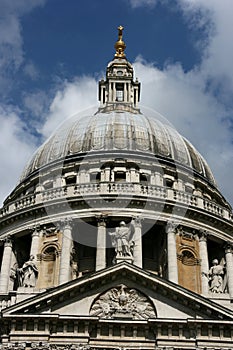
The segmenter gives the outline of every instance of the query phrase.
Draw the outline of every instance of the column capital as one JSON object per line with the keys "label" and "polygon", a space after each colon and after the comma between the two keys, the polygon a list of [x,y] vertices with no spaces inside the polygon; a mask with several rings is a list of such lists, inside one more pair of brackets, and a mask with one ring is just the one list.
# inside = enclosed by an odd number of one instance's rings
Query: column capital
{"label": "column capital", "polygon": [[233,251],[233,243],[229,242],[227,242],[224,246],[225,251],[226,255],[228,253],[232,253]]}
{"label": "column capital", "polygon": [[40,226],[38,225],[31,228],[31,233],[32,237],[37,236],[39,236],[40,232]]}
{"label": "column capital", "polygon": [[134,217],[132,219],[132,223],[133,223],[135,227],[140,227],[141,229],[142,225],[143,217],[139,216]]}
{"label": "column capital", "polygon": [[201,229],[199,230],[198,231],[199,241],[204,241],[206,242],[207,240],[207,236],[208,238],[209,234],[206,230],[202,229]]}
{"label": "column capital", "polygon": [[68,229],[72,229],[72,226],[73,218],[65,218],[60,221],[60,226],[62,230]]}
{"label": "column capital", "polygon": [[168,221],[166,225],[166,233],[175,233],[177,232],[178,224],[177,222],[173,221]]}
{"label": "column capital", "polygon": [[103,226],[106,227],[106,223],[108,216],[107,214],[100,214],[95,216],[96,218],[98,228],[99,226]]}
{"label": "column capital", "polygon": [[4,247],[12,247],[13,240],[12,236],[8,235],[10,236],[5,237],[4,240]]}

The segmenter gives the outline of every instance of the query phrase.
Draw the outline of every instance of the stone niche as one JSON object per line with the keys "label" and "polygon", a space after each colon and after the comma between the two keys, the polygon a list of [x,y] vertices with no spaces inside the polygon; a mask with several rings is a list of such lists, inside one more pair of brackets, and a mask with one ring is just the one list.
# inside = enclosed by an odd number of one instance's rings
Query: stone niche
{"label": "stone niche", "polygon": [[178,281],[180,285],[188,289],[197,293],[201,293],[201,270],[199,252],[199,243],[196,236],[192,233],[184,232],[182,229],[176,237],[177,250],[178,268]]}
{"label": "stone niche", "polygon": [[60,255],[61,250],[62,238],[62,233],[54,228],[52,229],[45,229],[43,235],[40,239],[40,245],[39,254],[37,254],[38,266],[38,275],[37,288],[40,289],[52,287],[57,286],[59,282]]}

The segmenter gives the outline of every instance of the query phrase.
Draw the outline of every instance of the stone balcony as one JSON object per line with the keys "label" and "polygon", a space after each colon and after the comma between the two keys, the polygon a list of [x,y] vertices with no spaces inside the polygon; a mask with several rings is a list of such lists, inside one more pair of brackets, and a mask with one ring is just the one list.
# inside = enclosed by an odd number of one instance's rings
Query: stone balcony
{"label": "stone balcony", "polygon": [[137,196],[138,200],[156,200],[170,203],[182,206],[190,207],[203,210],[220,218],[232,221],[232,212],[229,210],[208,199],[198,196],[166,187],[151,185],[145,185],[137,183],[133,183],[121,182],[117,183],[109,182],[102,182],[98,183],[92,183],[69,185],[36,192],[32,194],[25,196],[18,200],[13,201],[1,209],[0,214],[0,219],[12,214],[33,208],[33,206],[41,206],[55,200],[65,199],[80,198],[84,199],[88,197],[101,196],[102,198],[115,195],[119,197],[122,196],[133,197]]}

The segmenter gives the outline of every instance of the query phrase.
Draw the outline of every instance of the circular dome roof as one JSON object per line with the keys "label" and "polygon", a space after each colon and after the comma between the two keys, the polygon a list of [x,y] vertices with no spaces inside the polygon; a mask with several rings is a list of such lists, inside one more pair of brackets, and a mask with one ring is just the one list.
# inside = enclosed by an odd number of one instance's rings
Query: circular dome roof
{"label": "circular dome roof", "polygon": [[137,151],[142,152],[146,155],[150,155],[164,157],[191,168],[203,176],[209,181],[216,185],[214,178],[210,169],[206,162],[196,149],[170,125],[162,120],[160,115],[156,113],[156,118],[140,113],[133,113],[130,111],[117,109],[107,112],[102,112],[83,114],[79,114],[65,121],[54,133],[36,152],[29,163],[26,166],[20,180],[22,181],[32,173],[50,163],[64,158],[68,155],[76,155],[88,152],[103,151],[103,152],[116,150],[123,151]]}

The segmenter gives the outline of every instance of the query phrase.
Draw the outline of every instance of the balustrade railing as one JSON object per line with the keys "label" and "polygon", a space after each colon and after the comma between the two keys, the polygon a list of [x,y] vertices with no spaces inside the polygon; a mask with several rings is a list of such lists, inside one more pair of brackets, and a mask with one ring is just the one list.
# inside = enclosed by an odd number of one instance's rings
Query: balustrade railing
{"label": "balustrade railing", "polygon": [[1,209],[0,213],[0,217],[4,217],[16,211],[26,209],[34,205],[41,204],[58,199],[75,197],[76,196],[102,195],[101,196],[112,194],[121,195],[135,195],[144,197],[155,198],[172,201],[188,206],[193,206],[227,219],[232,220],[232,213],[228,210],[212,201],[186,192],[176,190],[171,188],[153,185],[148,185],[137,183],[115,182],[101,182],[99,183],[94,183],[74,184],[61,187],[48,189],[25,196],[9,204]]}

